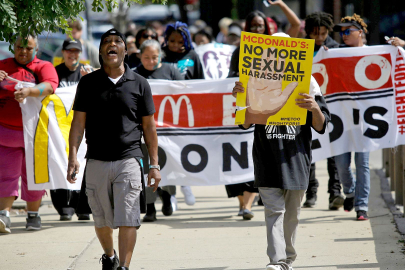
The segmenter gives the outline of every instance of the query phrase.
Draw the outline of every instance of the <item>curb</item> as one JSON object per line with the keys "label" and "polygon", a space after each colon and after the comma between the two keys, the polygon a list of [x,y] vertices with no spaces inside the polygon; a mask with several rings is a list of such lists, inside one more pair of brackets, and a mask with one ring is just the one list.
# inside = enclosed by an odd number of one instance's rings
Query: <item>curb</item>
{"label": "curb", "polygon": [[392,214],[394,218],[394,221],[399,232],[404,240],[405,240],[405,217],[404,213],[400,212],[398,208],[397,208],[391,192],[390,185],[387,177],[385,177],[385,172],[381,169],[377,169],[379,170],[375,170],[376,174],[380,177],[381,189],[381,195],[387,206]]}

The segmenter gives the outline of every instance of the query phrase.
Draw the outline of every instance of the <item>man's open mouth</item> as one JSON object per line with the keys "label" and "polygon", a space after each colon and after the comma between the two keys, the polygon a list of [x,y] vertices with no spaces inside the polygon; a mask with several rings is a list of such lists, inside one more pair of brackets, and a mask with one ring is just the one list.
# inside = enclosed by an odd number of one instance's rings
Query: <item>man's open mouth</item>
{"label": "man's open mouth", "polygon": [[117,55],[117,51],[114,49],[109,49],[107,52],[108,55]]}

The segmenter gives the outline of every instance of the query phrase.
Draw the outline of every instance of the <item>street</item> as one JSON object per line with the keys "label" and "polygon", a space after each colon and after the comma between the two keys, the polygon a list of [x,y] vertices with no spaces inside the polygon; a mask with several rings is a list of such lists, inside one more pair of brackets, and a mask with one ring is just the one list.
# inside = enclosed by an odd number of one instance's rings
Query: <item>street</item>
{"label": "street", "polygon": [[[238,204],[236,198],[228,199],[223,185],[209,187],[191,187],[197,199],[195,206],[187,206],[180,191],[177,195],[179,209],[170,217],[163,216],[160,210],[162,204],[157,200],[158,221],[153,223],[143,223],[139,233],[130,269],[135,270],[143,269],[148,270],[162,269],[173,270],[200,270],[204,269],[217,270],[239,269],[249,270],[264,269],[268,261],[266,254],[266,233],[262,206],[254,205],[253,210],[255,217],[249,222],[237,216]],[[381,169],[381,150],[370,154],[371,182],[371,189],[368,221],[355,221],[355,212],[333,211],[328,210],[327,178],[326,161],[317,162],[317,177],[320,183],[316,208],[302,209],[296,244],[298,256],[293,268],[298,269],[380,269],[398,270],[405,269],[405,257],[401,237],[397,232],[390,213],[380,195],[380,181],[373,169]],[[42,221],[42,230],[35,232],[25,232],[25,214],[17,215],[13,212],[11,218],[12,234],[0,236],[1,270],[17,269],[21,270],[52,269],[92,270],[101,269],[100,258],[103,252],[94,232],[93,222],[78,222],[75,216],[71,222],[62,222],[47,196],[40,210]],[[24,205],[20,199],[15,205]],[[118,230],[113,236],[117,242]]]}

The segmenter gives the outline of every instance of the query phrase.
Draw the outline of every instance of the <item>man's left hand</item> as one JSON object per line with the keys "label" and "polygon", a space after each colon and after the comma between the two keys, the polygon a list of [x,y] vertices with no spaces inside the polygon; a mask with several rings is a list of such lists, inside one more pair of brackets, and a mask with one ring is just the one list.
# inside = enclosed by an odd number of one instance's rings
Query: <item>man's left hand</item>
{"label": "man's left hand", "polygon": [[311,112],[317,109],[319,109],[319,106],[315,100],[311,95],[304,93],[299,93],[299,95],[303,97],[295,100],[296,101],[296,105],[301,108],[306,109]]}
{"label": "man's left hand", "polygon": [[18,90],[17,89],[14,93],[15,97],[15,99],[20,103],[24,102],[24,99],[28,96],[29,96],[31,92],[31,88],[22,88]]}
{"label": "man's left hand", "polygon": [[[151,168],[149,171],[148,178],[148,182],[147,186],[150,187],[154,187],[153,192],[156,192],[157,189],[161,180],[161,178],[160,171],[156,169]],[[151,180],[153,177],[155,180],[155,181],[152,185]]]}

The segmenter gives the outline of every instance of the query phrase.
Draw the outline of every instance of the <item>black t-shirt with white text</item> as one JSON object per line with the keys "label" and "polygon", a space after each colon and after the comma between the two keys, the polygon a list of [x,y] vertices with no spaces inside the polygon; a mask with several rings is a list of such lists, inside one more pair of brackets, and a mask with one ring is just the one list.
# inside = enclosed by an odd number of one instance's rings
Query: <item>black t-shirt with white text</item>
{"label": "black t-shirt with white text", "polygon": [[149,84],[146,79],[134,72],[125,63],[125,72],[116,84],[109,79],[103,68],[95,71],[83,77],[79,83],[74,103],[73,110],[86,113],[86,122],[85,129],[87,148],[87,158],[105,161],[111,161],[120,160],[133,157],[142,157],[141,145],[142,129],[142,117],[154,114],[155,110],[151,90]]}
{"label": "black t-shirt with white text", "polygon": [[162,62],[169,63],[176,67],[184,78],[184,80],[199,79],[204,79],[204,73],[203,68],[201,62],[197,53],[193,50],[183,53],[177,53],[170,51],[166,46],[163,50],[165,51],[165,56]]}
{"label": "black t-shirt with white text", "polygon": [[[253,149],[253,156],[255,180],[255,187],[263,187],[278,188],[288,190],[306,190],[308,186],[311,161],[311,153],[312,135],[311,131],[312,123],[312,113],[308,111],[307,116],[306,124],[301,126],[291,126],[255,125]],[[316,131],[322,135],[325,131],[326,125],[330,119],[330,114],[323,96],[315,96],[315,100],[318,104],[325,117],[325,121],[322,131]]]}
{"label": "black t-shirt with white text", "polygon": [[56,69],[58,75],[59,81],[59,86],[57,87],[65,87],[78,84],[82,76],[80,72],[81,67],[85,66],[84,65],[80,63],[76,70],[72,71],[71,72],[65,64],[66,63],[62,63],[54,68]]}
{"label": "black t-shirt with white text", "polygon": [[147,79],[154,79],[175,80],[183,80],[183,78],[177,69],[171,65],[167,63],[162,63],[161,67],[155,70],[151,71],[145,69],[143,65],[141,65],[134,69],[133,70],[140,75]]}

